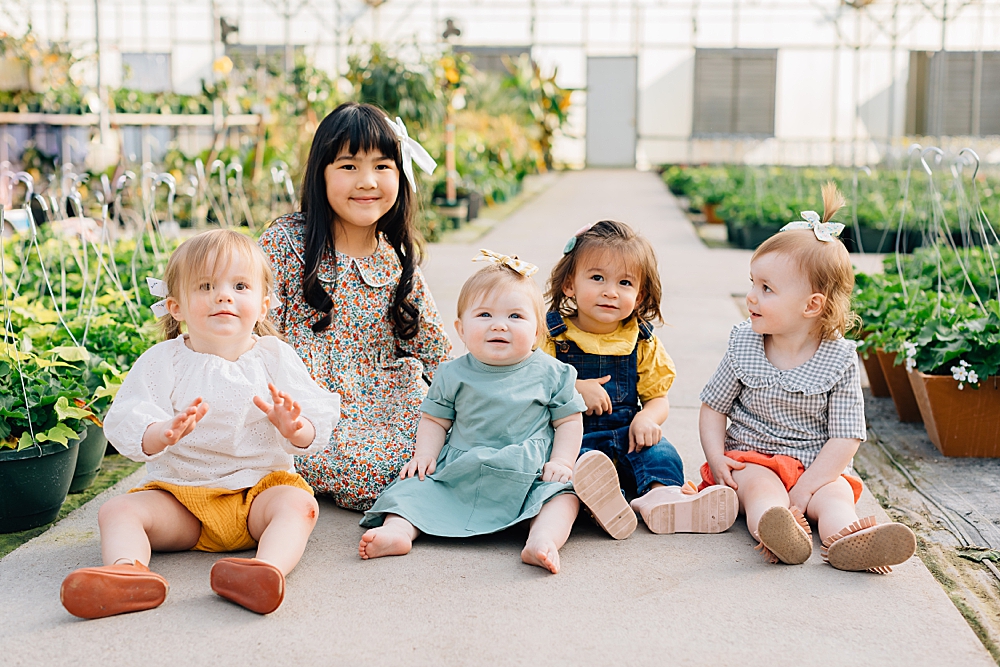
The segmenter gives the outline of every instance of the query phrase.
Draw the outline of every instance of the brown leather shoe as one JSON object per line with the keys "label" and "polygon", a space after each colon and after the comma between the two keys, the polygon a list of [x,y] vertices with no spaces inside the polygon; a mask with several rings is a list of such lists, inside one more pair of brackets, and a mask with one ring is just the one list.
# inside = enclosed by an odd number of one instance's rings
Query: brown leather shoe
{"label": "brown leather shoe", "polygon": [[62,583],[60,593],[61,602],[68,612],[80,618],[93,619],[119,614],[152,609],[163,603],[169,589],[167,581],[161,576],[152,572],[143,564],[135,562],[79,569],[69,574]]}
{"label": "brown leather shoe", "polygon": [[216,562],[211,569],[211,588],[219,595],[256,613],[265,614],[273,612],[281,605],[284,595],[284,576],[280,570],[271,564],[256,559],[224,558]]}

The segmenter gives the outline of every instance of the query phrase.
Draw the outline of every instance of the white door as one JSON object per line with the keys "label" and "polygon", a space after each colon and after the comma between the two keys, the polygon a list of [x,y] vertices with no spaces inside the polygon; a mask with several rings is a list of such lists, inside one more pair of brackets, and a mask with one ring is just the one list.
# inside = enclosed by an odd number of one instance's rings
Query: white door
{"label": "white door", "polygon": [[589,167],[635,167],[636,133],[637,58],[631,57],[588,57],[587,73],[586,162]]}

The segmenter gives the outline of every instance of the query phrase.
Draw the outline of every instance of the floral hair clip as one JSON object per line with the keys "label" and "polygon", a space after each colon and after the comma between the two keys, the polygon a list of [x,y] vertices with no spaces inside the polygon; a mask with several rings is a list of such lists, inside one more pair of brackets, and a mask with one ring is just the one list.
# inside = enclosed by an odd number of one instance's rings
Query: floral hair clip
{"label": "floral hair clip", "polygon": [[534,265],[519,259],[515,256],[510,256],[497,253],[487,250],[481,249],[480,254],[472,259],[473,262],[486,261],[496,264],[506,266],[525,277],[529,277],[538,271],[538,267]]}
{"label": "floral hair clip", "polygon": [[563,249],[563,255],[569,254],[575,247],[577,243],[578,237],[590,230],[594,223],[583,226],[578,230],[574,234],[566,243]]}
{"label": "floral hair clip", "polygon": [[817,239],[823,242],[833,242],[842,232],[845,227],[842,223],[823,222],[817,212],[813,211],[803,211],[801,214],[803,221],[793,221],[783,226],[780,231],[794,230],[799,229],[812,229]]}
{"label": "floral hair clip", "polygon": [[413,161],[424,171],[429,174],[433,173],[437,165],[436,161],[429,154],[417,141],[409,137],[407,130],[401,118],[397,117],[395,123],[386,116],[385,119],[396,135],[401,147],[401,161],[404,173],[409,181],[412,191],[416,192],[416,183],[412,165]]}

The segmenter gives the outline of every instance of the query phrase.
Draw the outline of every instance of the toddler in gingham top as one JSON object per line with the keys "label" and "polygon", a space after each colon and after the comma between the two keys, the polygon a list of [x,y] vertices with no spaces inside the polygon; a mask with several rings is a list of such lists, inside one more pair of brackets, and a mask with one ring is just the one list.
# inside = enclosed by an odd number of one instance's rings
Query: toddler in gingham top
{"label": "toddler in gingham top", "polygon": [[720,482],[735,489],[750,532],[759,542],[758,548],[771,563],[801,564],[811,556],[813,545],[808,519],[818,524],[823,558],[838,570],[886,572],[915,553],[915,537],[908,527],[897,523],[877,524],[874,516],[860,519],[854,509],[863,486],[852,470],[853,457],[866,435],[863,399],[855,345],[843,336],[858,320],[849,308],[854,279],[849,253],[837,238],[844,225],[828,222],[845,201],[831,182],[823,187],[824,215],[803,211],[804,221],[790,223],[758,248],[749,262],[752,286],[745,299],[751,318],[733,328],[727,353],[701,394],[700,435],[707,462],[702,468],[703,486]]}
{"label": "toddler in gingham top", "polygon": [[[624,223],[604,220],[578,231],[568,242],[549,279],[546,352],[577,369],[576,386],[588,407],[583,420],[584,436],[574,476],[574,490],[599,523],[614,539],[626,539],[637,527],[636,511],[653,533],[719,533],[733,525],[737,514],[737,496],[729,487],[717,486],[697,492],[692,482],[685,483],[682,460],[673,445],[662,436],[661,425],[670,413],[667,394],[676,374],[673,362],[653,332],[652,321],[663,321],[660,310],[661,286],[653,245]],[[629,506],[621,488],[622,481],[635,498]]]}
{"label": "toddler in gingham top", "polygon": [[105,502],[98,513],[104,566],[75,570],[62,583],[61,600],[68,611],[81,618],[96,618],[154,608],[164,601],[168,588],[165,578],[147,569],[151,551],[240,551],[257,547],[256,558],[222,558],[211,567],[211,587],[219,595],[259,614],[274,612],[284,599],[285,577],[298,563],[317,519],[318,507],[311,488],[294,470],[293,456],[325,449],[339,417],[339,397],[318,387],[293,349],[277,337],[267,317],[273,298],[273,277],[263,253],[253,240],[235,231],[219,229],[185,240],[168,261],[162,293],[166,300],[155,305],[166,340],[150,348],[136,361],[119,391],[103,425],[108,439],[124,456],[146,463],[147,476],[139,487]]}

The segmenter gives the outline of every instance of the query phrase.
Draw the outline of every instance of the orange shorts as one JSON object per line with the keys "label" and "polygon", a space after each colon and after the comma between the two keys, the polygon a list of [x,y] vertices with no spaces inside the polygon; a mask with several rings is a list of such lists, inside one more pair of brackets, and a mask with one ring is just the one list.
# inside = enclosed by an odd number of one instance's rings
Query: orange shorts
{"label": "orange shorts", "polygon": [[[772,470],[779,478],[788,492],[795,485],[805,470],[804,465],[797,459],[784,455],[768,455],[753,451],[743,451],[733,450],[725,452],[726,456],[737,461],[759,465]],[[862,481],[853,475],[842,475],[852,487],[856,504],[863,490]],[[709,467],[706,463],[701,466],[702,483],[699,487],[700,490],[716,483]]]}

